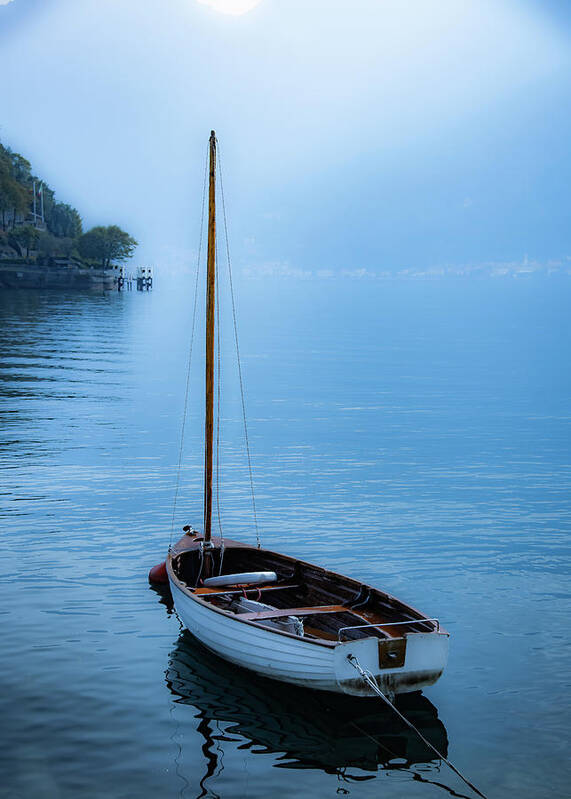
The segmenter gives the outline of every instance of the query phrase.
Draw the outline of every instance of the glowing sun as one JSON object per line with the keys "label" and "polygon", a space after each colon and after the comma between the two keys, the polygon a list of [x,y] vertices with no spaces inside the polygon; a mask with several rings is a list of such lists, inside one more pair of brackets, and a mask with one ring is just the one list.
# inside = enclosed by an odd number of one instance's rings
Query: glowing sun
{"label": "glowing sun", "polygon": [[250,11],[258,5],[262,0],[197,0],[201,3],[209,6],[219,12],[232,15],[241,15]]}

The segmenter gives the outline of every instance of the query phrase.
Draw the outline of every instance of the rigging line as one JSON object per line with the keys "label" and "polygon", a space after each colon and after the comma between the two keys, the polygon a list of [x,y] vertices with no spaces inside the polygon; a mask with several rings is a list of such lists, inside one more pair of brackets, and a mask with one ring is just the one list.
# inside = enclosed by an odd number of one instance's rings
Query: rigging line
{"label": "rigging line", "polygon": [[261,548],[261,544],[257,518],[250,450],[246,414],[243,383],[237,328],[237,320],[232,276],[227,223],[220,151],[218,141],[216,141],[218,149],[218,168],[220,180],[220,188],[222,204],[225,239],[232,307],[235,344],[237,357],[240,390],[248,466],[252,500],[253,514],[257,545],[258,550]]}
{"label": "rigging line", "polygon": [[396,707],[379,688],[375,679],[371,672],[365,670],[361,665],[355,656],[350,654],[346,658],[351,664],[361,675],[372,689],[399,717],[406,725],[416,733],[426,746],[432,750],[438,757],[449,766],[454,773],[462,779],[464,783],[483,799],[488,799],[478,788],[465,777],[461,773],[456,767],[425,738],[422,734]]}
{"label": "rigging line", "polygon": [[185,396],[178,460],[173,506],[169,544],[169,552],[171,548],[174,530],[174,524],[178,497],[180,485],[180,476],[182,461],[184,442],[184,438],[188,407],[189,387],[196,317],[200,266],[200,262],[202,250],[205,213],[205,205],[207,178],[208,172],[208,149],[207,149],[204,172],[199,243],[196,265],[196,269],[193,308],[186,377]]}

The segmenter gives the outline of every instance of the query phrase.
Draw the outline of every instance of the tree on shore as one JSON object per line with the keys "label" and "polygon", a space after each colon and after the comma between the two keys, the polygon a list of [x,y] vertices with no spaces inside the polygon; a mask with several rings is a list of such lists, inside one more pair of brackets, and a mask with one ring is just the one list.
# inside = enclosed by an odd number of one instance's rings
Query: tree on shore
{"label": "tree on shore", "polygon": [[[0,146],[0,214],[3,231],[7,229],[6,212],[12,212],[12,216],[13,224],[17,214],[24,214],[27,209],[29,201],[27,188],[14,177],[14,167],[10,152]],[[21,170],[21,164],[17,162],[19,170]]]}
{"label": "tree on shore", "polygon": [[81,256],[87,259],[98,262],[102,269],[109,268],[112,261],[124,261],[132,256],[138,242],[127,233],[116,225],[106,227],[100,226],[93,228],[79,238],[78,243],[78,250]]}
{"label": "tree on shore", "polygon": [[40,231],[38,243],[35,249],[42,258],[57,257],[69,257],[73,255],[75,250],[75,255],[77,255],[76,246],[76,239],[64,237],[57,237],[47,231]]}
{"label": "tree on shore", "polygon": [[64,203],[55,202],[50,210],[49,218],[47,218],[48,228],[51,233],[58,237],[71,238],[75,239],[82,235],[82,220],[77,210],[69,205]]}
{"label": "tree on shore", "polygon": [[55,193],[44,180],[32,174],[31,164],[25,157],[0,144],[0,224],[2,231],[6,232],[8,228],[14,229],[23,222],[28,222],[37,227],[41,209],[47,230],[56,237],[77,239],[82,233],[81,217],[77,211],[68,204],[56,202]]}
{"label": "tree on shore", "polygon": [[39,231],[31,225],[26,225],[17,228],[11,232],[8,241],[18,250],[21,257],[24,255],[23,250],[25,249],[25,254],[27,258],[31,249],[36,249],[40,235]]}

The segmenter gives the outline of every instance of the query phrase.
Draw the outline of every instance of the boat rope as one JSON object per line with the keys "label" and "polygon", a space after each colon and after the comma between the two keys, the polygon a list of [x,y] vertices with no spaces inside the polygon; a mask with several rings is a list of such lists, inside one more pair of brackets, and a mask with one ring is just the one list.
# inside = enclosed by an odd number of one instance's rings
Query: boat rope
{"label": "boat rope", "polygon": [[350,654],[346,658],[354,668],[358,671],[369,686],[398,716],[410,729],[417,734],[424,744],[436,754],[438,758],[445,762],[454,773],[461,778],[464,783],[479,796],[483,799],[487,799],[485,795],[471,782],[441,753],[425,738],[422,734],[396,707],[380,689],[374,677],[371,672],[364,669],[355,656]]}
{"label": "boat rope", "polygon": [[[470,799],[472,798],[463,793],[458,792],[446,784],[421,776],[419,772],[410,767],[399,766],[399,770],[408,772],[412,774],[413,780],[419,781],[434,785],[444,790],[452,796],[462,799]],[[365,737],[369,738],[375,745],[389,754],[392,758],[397,759],[402,756],[396,753],[369,732],[354,721],[349,723],[360,733]],[[440,765],[436,767],[439,772]]]}
{"label": "boat rope", "polygon": [[250,450],[246,414],[243,383],[241,364],[238,339],[236,310],[232,276],[231,263],[229,247],[229,243],[222,174],[221,156],[218,141],[216,140],[218,151],[218,169],[219,173],[226,249],[231,298],[233,317],[234,336],[237,358],[240,390],[245,440],[249,474],[255,531],[258,550],[261,544],[257,518]]}
{"label": "boat rope", "polygon": [[202,250],[205,214],[205,207],[206,191],[208,172],[208,151],[207,149],[204,172],[201,215],[198,252],[197,255],[192,319],[186,377],[185,396],[178,459],[173,506],[169,544],[169,553],[172,547],[176,509],[180,485],[180,477],[184,444],[184,438],[188,407],[189,391],[191,367],[197,307],[198,290],[200,266],[200,262]]}
{"label": "boat rope", "polygon": [[200,584],[204,563],[204,548],[202,540],[199,544],[199,567],[195,582],[195,586],[198,586]]}

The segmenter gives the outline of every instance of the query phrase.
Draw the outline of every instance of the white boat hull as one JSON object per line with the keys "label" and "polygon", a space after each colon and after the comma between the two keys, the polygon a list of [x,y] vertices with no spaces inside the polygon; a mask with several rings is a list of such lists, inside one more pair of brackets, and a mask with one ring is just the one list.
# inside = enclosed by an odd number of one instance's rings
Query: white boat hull
{"label": "white boat hull", "polygon": [[307,688],[361,696],[370,696],[374,693],[347,659],[350,654],[356,657],[362,667],[374,675],[381,689],[389,695],[418,690],[436,682],[445,667],[448,650],[448,634],[435,632],[410,634],[406,636],[406,652],[404,664],[396,668],[379,668],[379,638],[373,637],[333,644],[321,642],[266,628],[260,624],[241,620],[209,605],[183,590],[169,575],[169,581],[176,611],[183,625],[209,649],[226,660],[263,676]]}

